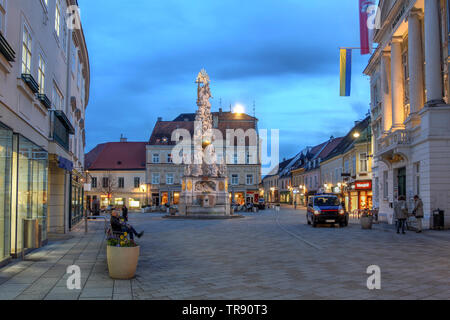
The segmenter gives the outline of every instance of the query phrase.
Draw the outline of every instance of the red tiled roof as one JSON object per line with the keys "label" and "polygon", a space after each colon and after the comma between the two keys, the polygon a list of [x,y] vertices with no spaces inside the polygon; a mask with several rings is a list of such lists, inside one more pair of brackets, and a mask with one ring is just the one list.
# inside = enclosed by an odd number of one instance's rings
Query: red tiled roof
{"label": "red tiled roof", "polygon": [[146,142],[111,142],[98,145],[88,153],[86,155],[85,160],[86,170],[145,170],[146,166]]}
{"label": "red tiled roof", "polygon": [[330,141],[329,142],[326,146],[321,152],[321,153],[317,156],[323,160],[325,158],[332,152],[335,150],[335,149],[344,138],[342,137],[338,137],[340,138],[336,138]]}
{"label": "red tiled roof", "polygon": [[[195,115],[193,112],[188,114],[181,114],[173,121],[158,121],[155,126],[149,141],[149,145],[175,145],[171,140],[172,132],[178,129],[187,129],[193,136]],[[242,129],[246,131],[249,129],[256,129],[256,123],[257,119],[246,114],[236,114],[229,112],[214,112],[212,116],[218,116],[218,128],[222,133],[225,140],[227,129]],[[165,142],[163,138],[167,139]]]}

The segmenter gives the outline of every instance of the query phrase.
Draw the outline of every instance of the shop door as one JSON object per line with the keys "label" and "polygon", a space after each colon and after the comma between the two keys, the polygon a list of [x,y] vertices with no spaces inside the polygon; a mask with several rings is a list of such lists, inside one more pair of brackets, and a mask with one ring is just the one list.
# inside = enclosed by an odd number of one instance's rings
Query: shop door
{"label": "shop door", "polygon": [[406,197],[406,168],[401,168],[399,169],[398,170],[397,178],[398,184],[398,195],[399,197],[402,196]]}

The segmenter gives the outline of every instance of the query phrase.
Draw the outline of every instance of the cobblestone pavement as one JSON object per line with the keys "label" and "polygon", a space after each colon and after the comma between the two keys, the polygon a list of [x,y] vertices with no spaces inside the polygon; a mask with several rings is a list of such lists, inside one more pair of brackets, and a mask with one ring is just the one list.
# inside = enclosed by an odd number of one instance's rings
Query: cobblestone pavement
{"label": "cobblestone pavement", "polygon": [[[375,225],[373,230],[362,230],[358,224],[352,224],[347,228],[322,227],[315,229],[306,224],[305,213],[301,210],[283,209],[279,212],[268,210],[241,219],[225,220],[165,220],[161,216],[146,214],[132,214],[130,221],[138,231],[145,230],[145,235],[139,242],[141,246],[141,254],[136,278],[130,281],[114,281],[108,277],[105,246],[102,222],[90,222],[89,233],[85,236],[83,226],[73,232],[71,239],[50,242],[47,246],[27,256],[26,261],[19,261],[0,269],[0,299],[206,299],[450,299],[450,231],[427,231],[421,234],[410,232],[405,235],[397,235],[391,226]],[[68,291],[66,267],[73,264],[80,266],[82,271],[82,290]],[[381,268],[382,290],[368,290],[366,268],[371,265],[377,265]]]}

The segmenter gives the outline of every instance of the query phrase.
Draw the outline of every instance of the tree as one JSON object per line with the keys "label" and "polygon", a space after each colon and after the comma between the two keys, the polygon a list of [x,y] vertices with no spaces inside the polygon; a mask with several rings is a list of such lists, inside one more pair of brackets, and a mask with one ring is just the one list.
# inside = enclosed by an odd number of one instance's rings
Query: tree
{"label": "tree", "polygon": [[111,172],[107,172],[107,174],[102,177],[101,186],[102,194],[106,195],[108,200],[108,204],[111,205],[111,200],[113,195],[116,191],[118,186],[117,179],[118,178],[111,174]]}

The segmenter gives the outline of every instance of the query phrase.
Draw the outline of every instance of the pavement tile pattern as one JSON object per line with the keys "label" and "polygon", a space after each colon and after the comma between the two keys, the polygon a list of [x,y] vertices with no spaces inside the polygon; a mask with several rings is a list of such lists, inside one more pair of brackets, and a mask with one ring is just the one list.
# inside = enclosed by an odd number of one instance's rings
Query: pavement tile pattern
{"label": "pavement tile pattern", "polygon": [[[256,214],[249,214],[243,219],[221,220],[170,220],[154,214],[130,214],[130,222],[138,231],[145,230],[145,236],[139,240],[141,252],[136,278],[128,281],[109,279],[106,261],[106,246],[103,221],[89,222],[89,232],[85,235],[83,223],[71,233],[70,239],[50,241],[49,245],[27,255],[25,261],[16,261],[0,269],[0,300],[138,300],[205,299],[232,300],[369,299],[450,299],[450,231],[426,231],[420,235],[409,231],[406,235],[398,235],[392,226],[375,225],[373,230],[363,230],[355,223],[346,228],[320,227],[315,229],[307,225],[304,211],[284,208],[280,211],[266,210]],[[66,268],[71,265],[78,265],[82,271],[82,290],[68,290]],[[365,272],[370,265],[378,265],[381,269],[381,290],[368,290],[366,284],[369,275]]]}

